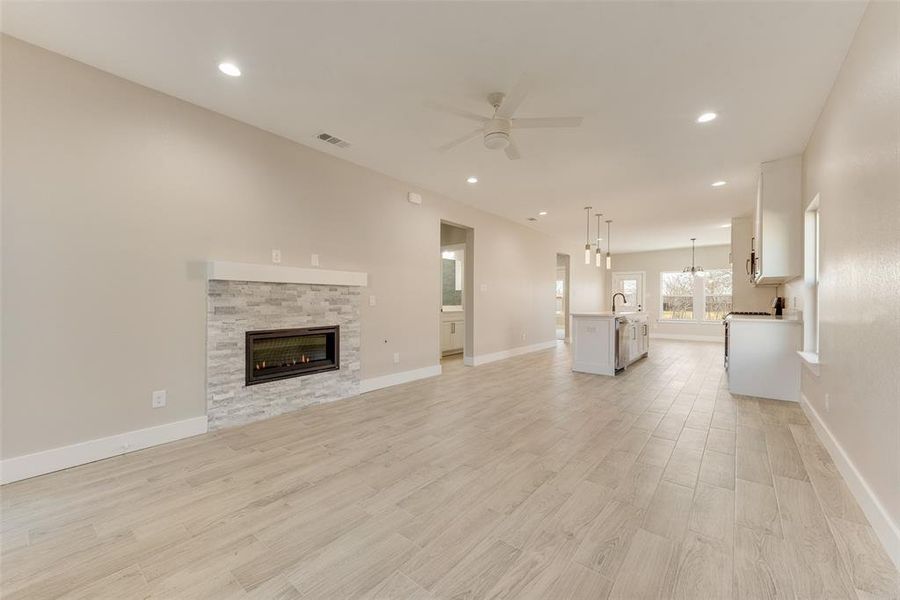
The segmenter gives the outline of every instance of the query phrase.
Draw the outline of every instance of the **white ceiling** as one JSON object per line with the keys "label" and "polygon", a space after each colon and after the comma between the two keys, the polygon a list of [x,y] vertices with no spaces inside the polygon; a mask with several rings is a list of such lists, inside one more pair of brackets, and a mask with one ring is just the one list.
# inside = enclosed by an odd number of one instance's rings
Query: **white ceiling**
{"label": "white ceiling", "polygon": [[[755,192],[755,167],[759,162],[801,152],[837,73],[865,6],[859,2],[713,2],[617,3],[397,2],[346,3],[78,2],[4,2],[2,30],[6,33],[367,167],[406,180],[575,243],[584,243],[584,205],[592,205],[613,219],[613,252],[685,246],[691,236],[703,245],[727,242],[729,217],[751,211]],[[523,160],[509,161],[501,151],[486,150],[477,139],[441,155],[435,148],[473,128],[471,122],[426,108],[426,101],[437,101],[486,114],[488,92],[509,90],[524,75],[533,83],[516,116],[585,116],[580,129],[516,131]],[[313,138],[323,130],[353,142],[350,149],[337,149]],[[240,65],[244,76],[234,79],[218,73],[217,63],[228,59]],[[720,118],[704,126],[694,123],[698,113],[716,110]],[[541,209],[550,212],[536,223],[525,222]],[[727,187],[713,189],[710,182],[727,179]],[[476,186],[464,182],[473,173],[481,179]]]}

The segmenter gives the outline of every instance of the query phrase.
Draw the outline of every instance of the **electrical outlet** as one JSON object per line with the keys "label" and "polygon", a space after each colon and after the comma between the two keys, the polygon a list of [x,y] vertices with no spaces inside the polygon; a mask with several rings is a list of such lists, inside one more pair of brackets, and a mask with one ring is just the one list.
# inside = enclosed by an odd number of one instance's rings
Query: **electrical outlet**
{"label": "electrical outlet", "polygon": [[521,336],[522,341],[525,341],[526,339],[526,332],[524,331],[522,331]]}
{"label": "electrical outlet", "polygon": [[370,295],[369,298],[369,306],[376,306],[376,296],[374,295]]}
{"label": "electrical outlet", "polygon": [[488,288],[488,286],[486,283],[482,283],[481,285],[480,283],[480,291],[483,292],[487,292]]}
{"label": "electrical outlet", "polygon": [[282,259],[281,255],[281,251],[278,249],[273,249],[271,254],[272,258],[272,262],[275,264],[280,264]]}
{"label": "electrical outlet", "polygon": [[826,392],[825,397],[825,408],[826,412],[830,412],[830,394]]}
{"label": "electrical outlet", "polygon": [[393,361],[395,364],[399,364],[400,360],[400,353],[396,352],[393,355]]}
{"label": "electrical outlet", "polygon": [[153,391],[151,404],[153,408],[161,408],[166,406],[167,400],[167,394],[166,390],[156,390],[158,391]]}
{"label": "electrical outlet", "polygon": [[311,257],[311,266],[318,267],[319,265],[319,255],[317,254],[312,254]]}

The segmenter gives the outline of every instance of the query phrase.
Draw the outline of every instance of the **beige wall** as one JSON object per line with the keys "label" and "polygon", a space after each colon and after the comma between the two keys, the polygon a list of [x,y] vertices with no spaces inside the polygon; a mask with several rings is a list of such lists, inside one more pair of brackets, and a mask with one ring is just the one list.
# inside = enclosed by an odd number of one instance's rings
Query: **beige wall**
{"label": "beige wall", "polygon": [[564,249],[560,252],[569,255],[570,273],[570,313],[581,312],[590,312],[603,310],[603,304],[605,296],[605,276],[603,269],[599,269],[593,265],[585,265],[583,258],[584,249],[583,245],[576,245]]}
{"label": "beige wall", "polygon": [[[338,159],[8,37],[2,37],[2,238],[3,306],[2,457],[10,457],[205,414],[205,289],[203,264],[211,259],[269,264],[271,249],[281,249],[284,265],[309,266],[311,253],[319,254],[322,268],[366,271],[377,306],[362,302],[362,377],[369,378],[437,364],[439,352],[440,219],[475,229],[475,353],[480,355],[553,339],[555,252],[568,249],[532,230]],[[573,272],[577,288],[588,295],[600,289],[599,275]],[[150,393],[156,389],[168,389],[168,407],[151,410]],[[422,207],[406,202],[409,190],[424,194]],[[394,351],[402,355],[399,366],[391,362]],[[582,301],[599,305],[600,295]]]}
{"label": "beige wall", "polygon": [[[801,389],[892,519],[895,529],[900,525],[900,383],[897,372],[900,358],[900,3],[875,1],[869,5],[804,154],[803,205],[820,194],[820,279],[819,294],[821,375],[817,378],[805,369]],[[802,307],[803,284],[799,280],[789,285],[788,297],[799,296],[798,305]]]}
{"label": "beige wall", "polygon": [[[637,271],[645,273],[644,311],[649,313],[648,321],[650,325],[651,334],[671,336],[685,336],[689,339],[698,336],[724,339],[723,328],[720,322],[706,323],[658,322],[660,300],[659,291],[661,272],[680,271],[691,263],[691,248],[686,248],[613,255],[611,271],[606,272],[605,290],[612,290],[612,273]],[[707,269],[730,269],[729,258],[730,245],[697,247],[696,252],[696,263]],[[607,293],[604,306],[607,311],[611,308],[611,296]]]}

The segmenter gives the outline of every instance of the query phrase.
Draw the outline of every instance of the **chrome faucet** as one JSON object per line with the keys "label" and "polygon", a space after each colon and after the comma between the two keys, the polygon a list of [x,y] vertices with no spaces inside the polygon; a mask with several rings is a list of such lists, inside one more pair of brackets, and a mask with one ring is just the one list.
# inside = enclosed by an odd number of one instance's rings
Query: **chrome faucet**
{"label": "chrome faucet", "polygon": [[627,304],[627,300],[623,293],[619,292],[613,295],[612,300],[612,311],[615,315],[616,311],[616,299],[617,295],[622,297],[623,304]]}

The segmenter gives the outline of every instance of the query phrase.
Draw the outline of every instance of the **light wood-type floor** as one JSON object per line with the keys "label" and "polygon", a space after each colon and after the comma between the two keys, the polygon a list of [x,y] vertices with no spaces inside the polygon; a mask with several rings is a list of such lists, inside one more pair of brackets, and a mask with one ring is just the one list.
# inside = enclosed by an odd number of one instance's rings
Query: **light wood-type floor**
{"label": "light wood-type floor", "polygon": [[654,342],[651,357],[617,378],[572,374],[566,346],[474,368],[447,360],[443,376],[312,408],[256,424],[210,434],[6,486],[2,490],[2,589],[5,598],[255,598],[268,599],[593,598],[897,598],[898,575],[798,405],[729,395],[724,385],[721,345],[683,342]]}

